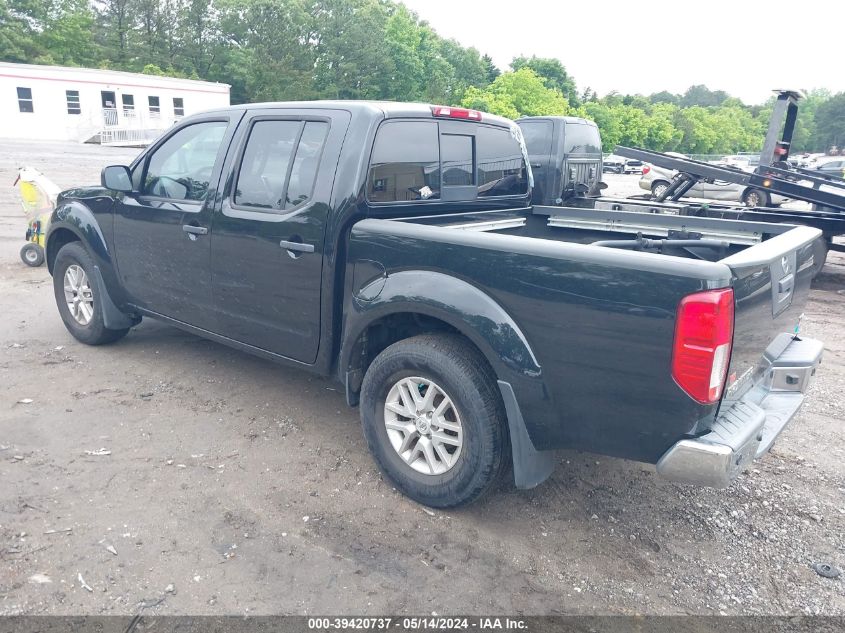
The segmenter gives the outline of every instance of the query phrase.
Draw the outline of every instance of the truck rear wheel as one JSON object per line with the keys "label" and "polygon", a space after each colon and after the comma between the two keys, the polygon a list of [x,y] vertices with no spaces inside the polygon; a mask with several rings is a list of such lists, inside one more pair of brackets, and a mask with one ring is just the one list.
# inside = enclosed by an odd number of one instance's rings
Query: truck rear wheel
{"label": "truck rear wheel", "polygon": [[116,330],[106,328],[104,323],[102,301],[95,281],[94,262],[87,250],[78,242],[71,242],[61,248],[56,257],[53,273],[54,293],[60,315],[68,331],[80,342],[91,345],[99,345],[114,342],[127,334],[129,328]]}
{"label": "truck rear wheel", "polygon": [[434,507],[454,507],[475,501],[491,487],[508,462],[508,430],[504,409],[493,372],[476,349],[459,335],[422,335],[392,344],[374,359],[363,380],[360,407],[364,434],[377,465],[402,493],[422,504]]}

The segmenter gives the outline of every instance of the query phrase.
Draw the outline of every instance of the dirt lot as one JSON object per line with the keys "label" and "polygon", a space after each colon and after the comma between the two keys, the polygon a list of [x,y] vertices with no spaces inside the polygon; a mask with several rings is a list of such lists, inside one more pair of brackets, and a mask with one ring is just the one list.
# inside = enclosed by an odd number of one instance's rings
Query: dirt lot
{"label": "dirt lot", "polygon": [[[826,358],[805,408],[769,454],[726,492],[680,487],[658,480],[649,466],[577,453],[565,453],[553,478],[530,492],[505,487],[469,509],[432,513],[397,494],[376,472],[362,438],[356,411],[346,408],[339,385],[255,358],[148,320],[117,345],[94,349],[74,342],[57,316],[47,269],[28,269],[17,259],[25,225],[11,185],[17,165],[34,164],[63,186],[96,181],[101,165],[127,161],[133,151],[74,145],[5,143],[0,160],[0,463],[0,614],[154,614],[477,613],[554,614],[567,613],[845,614],[845,577],[825,580],[810,568],[817,560],[845,567],[845,257],[834,255],[814,289],[804,323],[805,332],[826,341]],[[636,176],[610,177],[613,192],[634,193]]]}

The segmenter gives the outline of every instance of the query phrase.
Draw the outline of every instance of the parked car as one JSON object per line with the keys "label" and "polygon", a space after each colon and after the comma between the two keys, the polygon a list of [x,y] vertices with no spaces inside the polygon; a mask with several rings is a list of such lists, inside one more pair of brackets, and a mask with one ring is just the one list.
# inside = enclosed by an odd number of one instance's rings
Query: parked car
{"label": "parked car", "polygon": [[624,173],[626,163],[627,159],[617,156],[611,154],[603,159],[603,172],[608,173],[615,173],[620,174]]}
{"label": "parked car", "polygon": [[832,157],[828,160],[822,161],[818,161],[815,166],[815,169],[823,173],[845,177],[845,157]]}
{"label": "parked car", "polygon": [[[749,207],[767,207],[778,206],[791,200],[789,198],[758,189],[718,180],[711,182],[699,182],[688,191],[687,197],[698,198],[730,202],[740,202]],[[652,165],[646,164],[639,182],[640,188],[647,190],[655,197],[660,196],[667,188],[675,176],[676,172]],[[685,158],[683,154],[669,154]]]}
{"label": "parked car", "polygon": [[[558,461],[554,449],[572,448],[645,461],[672,480],[723,488],[768,448],[798,410],[821,355],[821,343],[795,334],[809,291],[813,243],[822,232],[806,227],[618,212],[613,226],[592,210],[530,206],[532,177],[520,128],[510,120],[466,109],[414,104],[337,101],[236,106],[183,118],[129,165],[104,168],[101,186],[73,188],[60,194],[45,246],[59,314],[72,337],[91,346],[115,342],[144,318],[153,318],[249,353],[338,379],[351,406],[359,405],[364,435],[376,463],[399,490],[421,503],[442,508],[469,502],[484,494],[512,460],[515,484],[528,488],[546,479]],[[688,236],[713,234],[719,240],[695,240]],[[746,229],[764,240],[748,240]]]}
{"label": "parked car", "polygon": [[629,174],[642,174],[644,169],[645,165],[642,161],[634,159],[627,159],[624,166],[624,173]]}

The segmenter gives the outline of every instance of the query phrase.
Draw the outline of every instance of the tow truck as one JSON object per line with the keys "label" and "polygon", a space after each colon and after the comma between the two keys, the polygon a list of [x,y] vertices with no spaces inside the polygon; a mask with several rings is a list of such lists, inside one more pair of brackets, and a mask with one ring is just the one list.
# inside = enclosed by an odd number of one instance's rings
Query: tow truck
{"label": "tow truck", "polygon": [[[815,273],[821,270],[829,250],[845,252],[845,245],[834,243],[834,237],[845,235],[845,178],[833,174],[792,166],[788,163],[801,92],[792,90],[776,90],[777,96],[761,153],[759,165],[750,172],[644,149],[619,146],[614,150],[617,155],[639,160],[677,172],[669,186],[657,196],[641,202],[627,201],[619,205],[606,199],[597,203],[595,208],[633,211],[773,223],[782,223],[810,226],[821,230],[824,238],[815,245],[814,262]],[[810,210],[761,207],[742,207],[734,205],[688,203],[680,201],[688,191],[699,182],[709,182],[719,180],[759,189],[809,203]]]}

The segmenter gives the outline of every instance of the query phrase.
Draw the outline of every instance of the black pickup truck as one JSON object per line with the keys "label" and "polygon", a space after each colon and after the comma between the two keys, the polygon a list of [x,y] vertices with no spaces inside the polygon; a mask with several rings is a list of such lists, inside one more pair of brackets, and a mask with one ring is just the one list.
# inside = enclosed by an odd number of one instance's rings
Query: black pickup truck
{"label": "black pickup truck", "polygon": [[333,377],[344,383],[348,404],[359,405],[365,436],[377,464],[402,492],[423,503],[444,508],[477,499],[512,461],[515,485],[528,488],[546,479],[556,463],[555,448],[574,448],[657,464],[658,472],[676,481],[723,487],[767,449],[796,412],[823,350],[819,342],[798,336],[798,322],[808,294],[815,229],[696,218],[530,206],[532,177],[520,128],[511,121],[470,110],[414,104],[347,102],[305,102],[237,106],[183,119],[129,165],[104,168],[101,187],[75,188],[60,195],[45,249],[60,315],[73,337],[93,345],[116,341],[147,316],[246,351]]}

